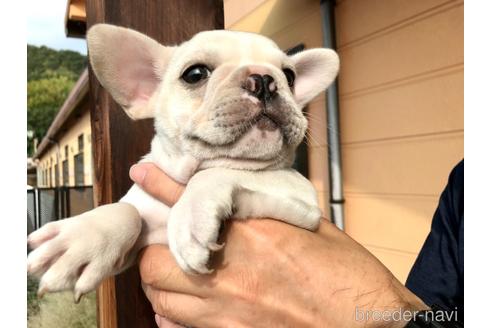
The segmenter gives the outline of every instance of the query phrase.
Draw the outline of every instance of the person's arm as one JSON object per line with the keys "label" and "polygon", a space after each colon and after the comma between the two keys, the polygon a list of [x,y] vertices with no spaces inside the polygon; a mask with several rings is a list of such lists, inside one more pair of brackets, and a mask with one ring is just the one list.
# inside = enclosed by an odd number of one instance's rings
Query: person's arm
{"label": "person's arm", "polygon": [[[387,268],[363,247],[326,220],[322,220],[319,230],[315,233],[277,221],[265,219],[253,220],[231,220],[227,222],[224,234],[226,246],[212,260],[211,266],[216,270],[211,275],[187,275],[179,269],[167,248],[161,245],[148,246],[142,253],[140,263],[142,286],[154,309],[161,327],[171,327],[172,323],[165,318],[191,326],[202,327],[348,327],[365,326],[403,327],[407,324],[394,315],[402,311],[415,311],[428,308],[425,304],[398,281]],[[131,176],[143,189],[171,206],[184,187],[175,183],[156,168],[147,164],[145,174],[139,172],[140,166],[132,169]]]}

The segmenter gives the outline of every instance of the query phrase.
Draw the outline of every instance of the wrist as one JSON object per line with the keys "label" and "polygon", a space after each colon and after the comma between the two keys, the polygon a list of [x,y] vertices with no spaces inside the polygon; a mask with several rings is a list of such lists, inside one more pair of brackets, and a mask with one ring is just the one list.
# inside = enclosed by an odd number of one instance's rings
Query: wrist
{"label": "wrist", "polygon": [[365,314],[365,318],[367,327],[380,327],[403,328],[412,320],[417,312],[431,309],[423,301],[399,282],[393,276],[387,288],[383,288],[374,298],[373,304]]}

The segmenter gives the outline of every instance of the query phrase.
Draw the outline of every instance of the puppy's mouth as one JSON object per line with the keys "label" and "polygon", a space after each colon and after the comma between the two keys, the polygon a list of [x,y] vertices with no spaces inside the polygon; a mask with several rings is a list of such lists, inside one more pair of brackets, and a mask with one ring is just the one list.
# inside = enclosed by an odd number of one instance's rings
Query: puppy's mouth
{"label": "puppy's mouth", "polygon": [[264,111],[262,111],[253,118],[249,120],[245,120],[241,122],[237,122],[234,127],[234,132],[235,132],[227,142],[222,142],[214,140],[207,140],[199,135],[194,133],[191,133],[186,135],[188,139],[199,142],[207,146],[212,147],[221,147],[232,146],[247,133],[256,127],[258,130],[272,132],[276,130],[281,130],[281,126],[282,122],[274,115],[269,114]]}
{"label": "puppy's mouth", "polygon": [[279,122],[273,117],[265,113],[261,113],[254,121],[253,126],[256,125],[256,127],[260,130],[273,131],[280,128],[279,127],[280,122]]}

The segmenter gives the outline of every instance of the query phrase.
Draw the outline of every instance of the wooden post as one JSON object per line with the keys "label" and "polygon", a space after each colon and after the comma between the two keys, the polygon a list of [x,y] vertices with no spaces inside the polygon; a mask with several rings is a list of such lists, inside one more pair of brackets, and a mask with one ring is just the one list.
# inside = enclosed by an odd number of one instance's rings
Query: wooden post
{"label": "wooden post", "polygon": [[[154,132],[152,120],[131,121],[98,82],[93,72],[89,69],[92,138],[94,171],[94,192],[96,205],[111,203],[119,200],[126,192],[132,184],[128,176],[129,168],[150,150],[150,142]],[[200,30],[223,29],[223,4],[221,0],[87,0],[86,7],[88,28],[97,23],[108,23],[135,29],[151,37],[164,44],[178,44],[190,38]],[[123,273],[102,283],[97,292],[98,308],[98,327],[103,328],[140,328],[155,327],[153,311],[141,288],[138,270],[136,266]]]}

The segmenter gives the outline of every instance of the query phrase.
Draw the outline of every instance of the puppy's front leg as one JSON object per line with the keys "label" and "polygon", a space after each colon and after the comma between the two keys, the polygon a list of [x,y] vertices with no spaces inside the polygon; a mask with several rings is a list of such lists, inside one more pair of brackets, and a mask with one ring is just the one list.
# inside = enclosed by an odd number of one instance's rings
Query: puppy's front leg
{"label": "puppy's front leg", "polygon": [[[318,227],[321,216],[321,211],[317,205],[316,192],[308,180],[292,170],[282,170],[263,172],[253,172],[211,168],[197,173],[190,180],[184,193],[181,198],[171,210],[168,223],[168,237],[169,247],[181,268],[187,272],[206,273],[212,271],[207,268],[210,252],[218,250],[222,247],[216,243],[222,221],[231,217],[242,219],[253,217],[268,217],[280,220],[310,230],[314,230]],[[265,184],[264,181],[276,181],[275,185]]]}
{"label": "puppy's front leg", "polygon": [[168,221],[168,239],[169,247],[179,265],[184,271],[192,273],[208,273],[212,271],[207,268],[210,252],[219,250],[223,247],[217,243],[221,222],[232,215],[232,197],[236,185],[227,179],[219,180],[201,172],[192,177],[179,201],[172,207]]}
{"label": "puppy's front leg", "polygon": [[122,271],[135,260],[128,258],[136,256],[131,251],[140,234],[142,221],[135,207],[126,203],[116,203],[108,205],[101,206],[77,216],[62,220],[49,223],[28,236],[29,246],[34,249],[28,256],[28,273],[40,277],[39,294],[73,289],[76,302],[84,294],[94,289],[104,278]]}

